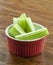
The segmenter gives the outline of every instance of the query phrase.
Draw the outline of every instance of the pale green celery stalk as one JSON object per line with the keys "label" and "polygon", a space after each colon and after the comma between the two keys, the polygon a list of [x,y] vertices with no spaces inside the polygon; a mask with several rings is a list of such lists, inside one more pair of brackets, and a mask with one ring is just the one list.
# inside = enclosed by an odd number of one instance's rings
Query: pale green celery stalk
{"label": "pale green celery stalk", "polygon": [[25,25],[21,26],[25,28],[24,30],[28,33],[29,32],[35,31],[35,29],[33,25],[32,21],[30,17],[26,17],[26,14],[24,12],[20,17],[19,21],[21,18],[21,20],[24,19],[24,21],[18,23],[22,24],[21,23]]}
{"label": "pale green celery stalk", "polygon": [[31,32],[21,35],[15,36],[16,39],[21,40],[31,40],[40,38],[48,35],[49,33],[47,29],[48,28],[43,28],[45,29],[36,30],[38,31]]}
{"label": "pale green celery stalk", "polygon": [[10,36],[15,37],[17,35],[24,34],[25,33],[22,29],[17,23],[18,22],[18,18],[13,18],[13,22],[14,22],[13,26],[10,28],[8,32]]}
{"label": "pale green celery stalk", "polygon": [[29,26],[26,26],[27,28],[28,33],[29,31],[33,32],[31,31],[35,31],[35,28],[32,21],[30,17],[27,17],[26,20],[26,24]]}
{"label": "pale green celery stalk", "polygon": [[20,35],[19,31],[17,31],[17,30],[13,25],[9,30],[8,32],[10,36],[15,37],[16,35]]}
{"label": "pale green celery stalk", "polygon": [[25,17],[26,19],[26,14],[24,12],[22,15],[21,13],[21,17],[20,15],[18,22],[17,23],[25,32],[26,26],[26,22]]}
{"label": "pale green celery stalk", "polygon": [[13,18],[13,22],[14,26],[17,30],[17,32],[18,30],[20,34],[24,34],[25,33],[23,29],[17,24],[18,20],[17,18]]}

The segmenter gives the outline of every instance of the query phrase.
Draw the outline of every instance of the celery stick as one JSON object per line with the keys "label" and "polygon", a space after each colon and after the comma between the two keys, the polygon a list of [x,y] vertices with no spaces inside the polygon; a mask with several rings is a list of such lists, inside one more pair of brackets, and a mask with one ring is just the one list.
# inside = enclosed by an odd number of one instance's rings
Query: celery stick
{"label": "celery stick", "polygon": [[19,19],[13,18],[13,23],[15,28],[22,34],[24,34],[25,33],[23,29],[17,24],[18,20]]}
{"label": "celery stick", "polygon": [[28,33],[30,30],[31,32],[34,31],[35,31],[35,30],[34,26],[30,17],[27,17],[26,20],[26,25],[29,25],[25,27],[28,27],[26,28]]}
{"label": "celery stick", "polygon": [[23,40],[31,40],[40,38],[44,36],[47,36],[49,34],[47,28],[43,28],[45,29],[41,29],[37,31],[31,32],[21,35],[15,36],[16,39]]}
{"label": "celery stick", "polygon": [[26,28],[26,22],[25,17],[26,19],[26,14],[24,12],[22,15],[21,13],[21,17],[20,15],[18,22],[17,23],[25,32]]}
{"label": "celery stick", "polygon": [[17,31],[17,30],[13,25],[9,30],[8,32],[10,36],[15,37],[16,35],[20,35],[19,31]]}

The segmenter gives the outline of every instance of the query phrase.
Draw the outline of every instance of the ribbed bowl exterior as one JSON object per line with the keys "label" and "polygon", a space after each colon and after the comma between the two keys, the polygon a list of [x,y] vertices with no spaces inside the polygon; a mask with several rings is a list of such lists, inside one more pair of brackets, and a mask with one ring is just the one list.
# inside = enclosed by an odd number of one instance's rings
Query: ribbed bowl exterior
{"label": "ribbed bowl exterior", "polygon": [[17,56],[30,57],[35,56],[41,53],[42,53],[42,52],[44,48],[46,37],[43,38],[38,40],[32,41],[27,42],[29,41],[20,41],[12,39],[11,38],[7,36],[8,44],[9,49],[10,53],[15,54]]}

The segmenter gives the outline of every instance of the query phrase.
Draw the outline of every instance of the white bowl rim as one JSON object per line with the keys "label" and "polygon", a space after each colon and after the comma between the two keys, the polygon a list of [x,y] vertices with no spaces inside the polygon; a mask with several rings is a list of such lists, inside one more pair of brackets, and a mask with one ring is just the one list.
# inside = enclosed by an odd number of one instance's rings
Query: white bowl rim
{"label": "white bowl rim", "polygon": [[[28,42],[37,41],[45,37],[45,36],[42,37],[37,39],[29,40],[22,40],[16,39],[10,36],[8,33],[9,28],[14,24],[12,24],[8,26],[7,27],[5,30],[5,32],[6,36],[14,40],[24,42]],[[45,27],[37,23],[33,23],[36,24],[44,28]]]}

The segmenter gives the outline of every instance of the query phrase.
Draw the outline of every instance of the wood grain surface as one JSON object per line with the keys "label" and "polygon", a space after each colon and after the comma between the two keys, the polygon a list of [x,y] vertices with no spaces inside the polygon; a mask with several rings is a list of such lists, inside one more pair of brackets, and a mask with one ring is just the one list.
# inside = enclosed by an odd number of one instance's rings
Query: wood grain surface
{"label": "wood grain surface", "polygon": [[[0,65],[53,65],[53,0],[0,0]],[[29,16],[31,17],[34,22],[39,23],[43,25],[48,28],[48,29],[50,33],[50,34],[47,38],[45,46],[43,53],[38,56],[30,58],[17,57],[13,55],[10,54],[8,50],[8,44],[6,39],[5,32],[4,32],[6,27],[12,23],[12,19],[13,17],[17,17],[20,16],[21,12],[22,14],[24,12]]]}

